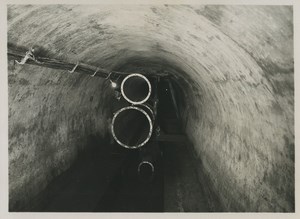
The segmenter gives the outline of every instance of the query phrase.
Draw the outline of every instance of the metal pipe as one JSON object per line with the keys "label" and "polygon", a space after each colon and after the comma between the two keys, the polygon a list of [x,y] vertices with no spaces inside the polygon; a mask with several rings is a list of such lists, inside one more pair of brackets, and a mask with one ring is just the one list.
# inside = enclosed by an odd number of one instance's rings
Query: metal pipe
{"label": "metal pipe", "polygon": [[151,84],[150,82],[144,75],[135,73],[136,74],[131,74],[125,77],[122,82],[121,85],[121,91],[122,95],[129,103],[136,104],[142,104],[146,102],[149,98],[151,94],[152,90]]}
{"label": "metal pipe", "polygon": [[111,129],[113,137],[119,145],[123,146],[123,147],[131,149],[135,149],[141,147],[147,143],[150,139],[152,135],[153,129],[153,125],[154,117],[152,109],[146,105],[136,105],[134,106],[130,106],[122,108],[116,112],[112,120]]}
{"label": "metal pipe", "polygon": [[144,181],[150,181],[152,180],[154,176],[154,172],[155,170],[154,165],[151,161],[145,160],[141,162],[140,162],[138,166],[138,174],[140,179]]}
{"label": "metal pipe", "polygon": [[157,171],[159,165],[159,161],[162,155],[161,152],[158,142],[152,141],[149,143],[144,147],[140,149],[139,150],[140,161],[137,169],[138,171],[138,175],[140,180],[146,182],[144,181],[149,182],[153,180],[155,175],[155,171]]}

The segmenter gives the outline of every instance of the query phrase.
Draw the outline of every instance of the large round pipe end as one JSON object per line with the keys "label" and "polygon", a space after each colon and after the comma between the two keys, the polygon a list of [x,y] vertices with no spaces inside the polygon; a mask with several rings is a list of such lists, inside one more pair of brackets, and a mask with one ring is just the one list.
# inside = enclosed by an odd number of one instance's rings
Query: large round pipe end
{"label": "large round pipe end", "polygon": [[150,139],[152,135],[153,129],[152,117],[151,113],[147,113],[146,110],[136,106],[129,106],[123,108],[116,112],[113,118],[111,127],[112,135],[118,144],[126,148],[130,149],[134,149],[139,148],[145,145]]}
{"label": "large round pipe end", "polygon": [[135,73],[129,75],[124,78],[121,84],[121,93],[125,100],[132,104],[142,104],[146,102],[149,98],[151,94],[152,90],[151,84],[150,82],[144,75]]}

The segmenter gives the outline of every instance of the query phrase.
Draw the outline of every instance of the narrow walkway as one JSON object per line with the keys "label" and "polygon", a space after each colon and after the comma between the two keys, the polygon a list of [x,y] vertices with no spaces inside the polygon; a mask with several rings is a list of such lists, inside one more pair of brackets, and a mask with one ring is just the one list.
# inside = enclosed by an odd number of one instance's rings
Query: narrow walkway
{"label": "narrow walkway", "polygon": [[[67,171],[52,182],[43,193],[44,197],[37,211],[54,212],[210,212],[211,210],[207,196],[207,187],[204,180],[199,181],[199,166],[191,152],[192,145],[189,145],[188,141],[160,142],[159,147],[162,153],[156,161],[154,179],[150,182],[146,182],[139,180],[137,171],[140,160],[139,154],[139,150],[128,150],[116,144],[112,145],[103,142],[103,140],[95,139],[89,146],[90,150],[84,155]],[[180,122],[177,118],[172,100],[166,83],[162,83],[159,91],[160,99],[158,119],[161,130],[167,134],[183,134],[181,129]],[[150,142],[148,146],[154,146]],[[200,178],[205,179],[204,174]]]}
{"label": "narrow walkway", "polygon": [[192,161],[193,158],[186,146],[180,143],[161,143],[163,155],[157,163],[155,167],[155,176],[153,182],[143,182],[139,180],[137,175],[138,157],[137,151],[120,150],[116,152],[111,145],[104,149],[95,149],[90,153],[85,155],[68,170],[56,179],[49,185],[44,193],[44,197],[41,201],[42,205],[34,211],[43,212],[210,212],[207,200],[198,179],[197,173]]}
{"label": "narrow walkway", "polygon": [[154,178],[152,182],[147,182],[141,181],[138,177],[137,168],[139,163],[138,154],[136,150],[135,152],[131,154],[129,159],[123,167],[120,174],[118,174],[112,182],[111,185],[102,199],[98,204],[97,211],[112,212],[164,212],[163,201],[163,169],[161,160],[156,162]]}

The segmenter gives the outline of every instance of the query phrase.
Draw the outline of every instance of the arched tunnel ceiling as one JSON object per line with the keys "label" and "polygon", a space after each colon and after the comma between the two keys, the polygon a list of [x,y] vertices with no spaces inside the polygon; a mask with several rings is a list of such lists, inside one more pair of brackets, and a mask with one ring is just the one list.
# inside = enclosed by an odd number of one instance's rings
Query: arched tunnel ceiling
{"label": "arched tunnel ceiling", "polygon": [[[293,205],[290,201],[294,195],[294,118],[293,15],[292,8],[288,6],[217,6],[183,5],[141,6],[125,5],[121,7],[114,5],[97,6],[59,5],[36,6],[28,5],[9,5],[8,10],[8,43],[28,48],[34,46],[48,52],[43,55],[74,63],[78,61],[112,70],[117,69],[128,71],[151,71],[154,63],[159,66],[158,70],[172,72],[186,94],[187,109],[181,115],[185,121],[187,134],[194,144],[195,150],[207,172],[227,209],[236,210],[250,209],[250,211],[275,210],[291,210]],[[109,90],[104,88],[105,82],[101,79],[92,80],[86,76],[61,74],[59,71],[28,66],[11,70],[15,73],[9,74],[10,86],[10,130],[14,130],[17,118],[22,117],[27,109],[22,91],[25,95],[29,85],[33,101],[42,89],[53,96],[44,100],[46,112],[53,108],[53,103],[58,107],[56,112],[50,112],[50,116],[58,114],[60,109],[69,110],[77,115],[76,109],[94,112],[87,118],[82,120],[82,127],[87,119],[99,133],[105,132],[105,122],[99,125],[92,121],[98,119],[105,121],[107,116],[106,107],[111,96],[107,97]],[[23,151],[10,143],[11,153],[11,162],[20,158]],[[12,192],[24,189],[17,181],[11,188]],[[79,126],[70,129],[66,127],[66,133],[72,136]],[[16,142],[20,140],[20,134],[11,131]],[[93,105],[89,105],[87,99],[92,95],[94,99]],[[71,102],[67,99],[71,96],[63,96],[69,90],[73,98]],[[58,100],[60,95],[70,106],[61,106],[64,100]],[[42,121],[52,123],[52,118],[43,117]],[[18,167],[11,166],[11,173],[18,172]],[[272,205],[271,200],[281,200]],[[48,174],[41,181],[47,181]],[[18,95],[21,103],[17,104]],[[28,115],[33,119],[36,115]],[[36,109],[43,114],[42,109]],[[49,161],[49,166],[55,165]],[[45,137],[41,136],[41,143]]]}

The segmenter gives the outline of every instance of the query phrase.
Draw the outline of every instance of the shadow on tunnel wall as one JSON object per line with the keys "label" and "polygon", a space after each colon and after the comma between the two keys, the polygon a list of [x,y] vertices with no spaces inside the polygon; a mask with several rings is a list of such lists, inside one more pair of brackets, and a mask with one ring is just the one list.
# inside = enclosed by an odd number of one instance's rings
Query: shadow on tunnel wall
{"label": "shadow on tunnel wall", "polygon": [[[181,130],[187,139],[170,144],[162,143],[160,147],[163,155],[160,161],[161,171],[151,200],[159,200],[160,205],[144,211],[169,211],[278,212],[295,212],[294,84],[293,27],[293,6],[170,5],[7,5],[8,50],[25,52],[34,46],[36,57],[60,61],[75,67],[76,63],[116,71],[148,75],[169,74],[175,93],[163,110],[165,114],[160,119],[163,128],[175,130],[174,117],[179,120]],[[9,211],[80,211],[81,207],[90,211],[101,209],[105,211],[115,211],[113,207],[103,208],[106,204],[98,200],[100,192],[110,204],[125,174],[131,181],[134,176],[117,166],[126,159],[137,160],[137,155],[112,142],[110,127],[113,110],[113,102],[119,103],[109,80],[60,69],[52,63],[52,68],[46,68],[32,60],[20,66],[8,55],[9,149]],[[77,196],[79,203],[67,205],[65,200],[71,200],[74,194],[70,191],[85,191]],[[119,174],[115,178],[109,175],[107,165]],[[177,115],[170,113],[175,99],[177,103]],[[82,190],[86,178],[95,180]],[[55,203],[65,203],[64,207],[49,204],[48,199]],[[97,190],[97,183],[107,191]],[[124,166],[131,168],[131,163],[124,162]],[[116,203],[125,203],[120,197]],[[76,175],[76,166],[81,174]],[[174,118],[164,118],[173,114]],[[172,90],[166,87],[166,93]],[[130,191],[134,187],[125,187]],[[72,187],[66,182],[73,182]],[[128,201],[128,208],[133,208]],[[96,189],[99,195],[94,196]],[[91,169],[96,172],[84,171]]]}

